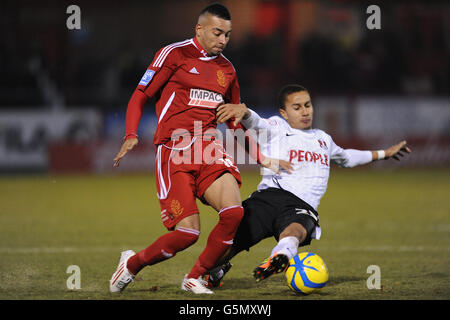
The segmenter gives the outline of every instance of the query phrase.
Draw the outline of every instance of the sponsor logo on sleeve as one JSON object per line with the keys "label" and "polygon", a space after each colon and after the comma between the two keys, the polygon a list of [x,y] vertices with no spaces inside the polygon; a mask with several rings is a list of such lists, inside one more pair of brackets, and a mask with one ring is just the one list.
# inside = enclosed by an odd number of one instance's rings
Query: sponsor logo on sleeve
{"label": "sponsor logo on sleeve", "polygon": [[155,72],[156,71],[150,70],[146,70],[146,71],[141,79],[139,83],[139,85],[147,86],[148,84],[151,80],[152,79]]}

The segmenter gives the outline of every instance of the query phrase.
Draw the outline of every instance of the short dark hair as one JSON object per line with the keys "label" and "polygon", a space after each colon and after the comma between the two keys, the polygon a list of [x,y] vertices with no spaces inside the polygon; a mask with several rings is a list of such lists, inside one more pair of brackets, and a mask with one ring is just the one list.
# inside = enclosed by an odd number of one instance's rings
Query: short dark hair
{"label": "short dark hair", "polygon": [[214,3],[210,5],[209,5],[203,9],[200,13],[200,16],[206,13],[208,13],[218,17],[225,20],[231,20],[231,16],[227,8],[223,5],[219,3]]}
{"label": "short dark hair", "polygon": [[285,102],[288,95],[292,94],[292,93],[305,91],[308,92],[308,90],[304,87],[300,85],[294,84],[290,84],[285,86],[280,90],[278,97],[278,102],[279,108],[284,109],[285,107]]}

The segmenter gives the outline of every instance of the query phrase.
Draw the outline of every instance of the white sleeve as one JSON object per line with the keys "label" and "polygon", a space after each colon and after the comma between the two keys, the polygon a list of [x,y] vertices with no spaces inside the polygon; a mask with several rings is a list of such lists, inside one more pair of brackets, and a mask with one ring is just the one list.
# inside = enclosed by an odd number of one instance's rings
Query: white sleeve
{"label": "white sleeve", "polygon": [[249,118],[243,119],[241,121],[242,125],[247,129],[253,129],[258,130],[260,129],[273,130],[275,129],[273,125],[269,124],[269,120],[260,117],[257,113],[250,109],[249,108],[250,114]]}
{"label": "white sleeve", "polygon": [[372,162],[372,155],[371,151],[365,151],[353,149],[344,149],[338,146],[331,140],[331,162],[343,167],[347,168],[351,168],[359,165],[363,165]]}

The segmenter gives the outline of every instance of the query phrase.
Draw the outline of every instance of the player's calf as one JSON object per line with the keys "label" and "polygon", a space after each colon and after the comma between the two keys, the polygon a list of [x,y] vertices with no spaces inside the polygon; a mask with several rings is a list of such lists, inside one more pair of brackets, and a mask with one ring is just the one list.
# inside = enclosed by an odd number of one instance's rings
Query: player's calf
{"label": "player's calf", "polygon": [[212,230],[208,238],[206,247],[197,260],[194,266],[189,273],[189,278],[194,278],[196,279],[206,274],[208,270],[212,269],[216,264],[220,258],[224,255],[228,248],[232,245],[234,236],[244,213],[242,206],[235,206],[231,207],[225,208],[219,212],[219,222]]}
{"label": "player's calf", "polygon": [[151,245],[134,256],[129,259],[129,270],[135,275],[143,268],[146,266],[155,264],[173,257],[179,252],[191,246],[198,240],[201,231],[180,227],[175,230],[164,235],[159,238]]}

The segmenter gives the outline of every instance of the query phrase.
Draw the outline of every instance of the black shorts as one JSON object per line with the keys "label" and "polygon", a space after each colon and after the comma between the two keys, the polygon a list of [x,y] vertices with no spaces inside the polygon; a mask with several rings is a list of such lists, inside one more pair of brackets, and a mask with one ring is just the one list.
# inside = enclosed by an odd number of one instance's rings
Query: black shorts
{"label": "black shorts", "polygon": [[318,213],[308,204],[289,191],[276,188],[270,188],[254,192],[249,198],[243,201],[244,215],[234,239],[232,248],[235,253],[246,250],[264,239],[272,236],[278,241],[281,232],[289,225],[295,222],[300,224],[307,230],[307,235],[304,241],[299,246],[309,245],[311,242],[311,236],[318,224]]}

